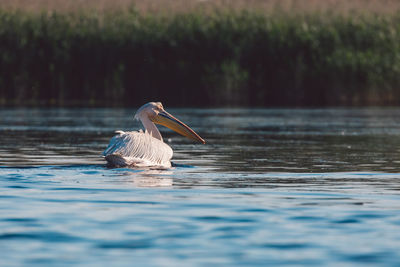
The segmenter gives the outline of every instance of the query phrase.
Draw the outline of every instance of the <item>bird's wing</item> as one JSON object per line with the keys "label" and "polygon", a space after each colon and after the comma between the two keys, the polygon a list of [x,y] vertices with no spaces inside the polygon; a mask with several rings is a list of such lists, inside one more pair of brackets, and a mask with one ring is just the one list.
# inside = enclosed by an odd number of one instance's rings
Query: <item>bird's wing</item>
{"label": "bird's wing", "polygon": [[124,165],[144,165],[151,166],[156,165],[165,166],[170,165],[170,159],[172,158],[173,152],[171,148],[161,141],[144,132],[127,132],[117,131],[118,134],[111,139],[109,145],[103,153],[107,161],[112,164],[114,163],[119,166]]}

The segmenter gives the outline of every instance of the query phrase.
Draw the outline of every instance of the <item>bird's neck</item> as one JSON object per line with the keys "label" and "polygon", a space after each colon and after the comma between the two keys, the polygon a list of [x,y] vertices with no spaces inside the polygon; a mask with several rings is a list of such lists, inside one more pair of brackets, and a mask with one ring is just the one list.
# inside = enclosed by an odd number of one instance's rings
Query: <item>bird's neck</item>
{"label": "bird's neck", "polygon": [[149,118],[145,117],[141,117],[140,119],[145,129],[145,131],[155,138],[161,141],[163,141],[162,137],[159,131],[156,126]]}

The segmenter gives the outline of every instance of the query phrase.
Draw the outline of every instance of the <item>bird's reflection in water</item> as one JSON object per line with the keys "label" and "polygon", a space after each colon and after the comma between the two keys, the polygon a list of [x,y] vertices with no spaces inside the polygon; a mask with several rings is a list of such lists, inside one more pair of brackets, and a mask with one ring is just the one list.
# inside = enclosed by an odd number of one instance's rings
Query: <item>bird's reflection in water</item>
{"label": "bird's reflection in water", "polygon": [[124,172],[125,177],[124,182],[128,183],[136,187],[171,187],[173,184],[173,178],[168,176],[173,174],[173,171],[162,169],[146,169],[148,170],[143,170],[135,172]]}

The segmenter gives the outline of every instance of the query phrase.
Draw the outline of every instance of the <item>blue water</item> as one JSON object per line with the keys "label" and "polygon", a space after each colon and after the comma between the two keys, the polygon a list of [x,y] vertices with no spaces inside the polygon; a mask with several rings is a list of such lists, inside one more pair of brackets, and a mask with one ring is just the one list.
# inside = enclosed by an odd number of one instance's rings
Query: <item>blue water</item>
{"label": "blue water", "polygon": [[270,265],[317,266],[400,266],[400,226],[400,109],[374,109],[290,110],[286,109],[173,109],[167,110],[189,124],[207,141],[206,145],[196,144],[164,128],[160,128],[165,139],[175,150],[174,167],[168,170],[116,168],[108,169],[100,156],[114,130],[138,129],[139,123],[132,121],[134,110],[114,109],[0,109],[0,165],[0,266],[266,266]]}

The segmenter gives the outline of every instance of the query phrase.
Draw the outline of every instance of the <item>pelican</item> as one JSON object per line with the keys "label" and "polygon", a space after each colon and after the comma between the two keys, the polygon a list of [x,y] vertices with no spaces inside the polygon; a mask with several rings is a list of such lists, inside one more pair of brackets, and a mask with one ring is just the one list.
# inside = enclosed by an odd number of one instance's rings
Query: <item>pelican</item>
{"label": "pelican", "polygon": [[163,105],[159,102],[149,102],[138,109],[134,118],[141,121],[145,129],[144,133],[143,130],[126,132],[122,131],[116,131],[117,134],[111,139],[109,145],[103,153],[103,155],[109,166],[118,167],[133,166],[137,167],[150,166],[154,166],[168,168],[172,166],[170,160],[174,154],[172,148],[164,143],[161,135],[155,124],[159,124],[167,127],[188,138],[205,144],[204,140],[190,128],[182,122],[164,110]]}

